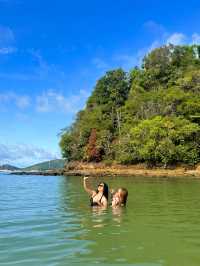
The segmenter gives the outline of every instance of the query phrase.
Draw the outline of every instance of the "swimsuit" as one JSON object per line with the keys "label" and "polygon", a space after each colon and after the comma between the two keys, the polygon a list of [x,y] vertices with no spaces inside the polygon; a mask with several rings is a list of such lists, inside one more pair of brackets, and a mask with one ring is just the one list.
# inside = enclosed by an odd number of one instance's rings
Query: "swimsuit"
{"label": "swimsuit", "polygon": [[[96,195],[95,196],[90,198],[90,204],[93,208],[95,206],[100,206],[98,203],[93,201],[93,199]],[[100,202],[101,202],[103,195],[102,195],[99,201]]]}

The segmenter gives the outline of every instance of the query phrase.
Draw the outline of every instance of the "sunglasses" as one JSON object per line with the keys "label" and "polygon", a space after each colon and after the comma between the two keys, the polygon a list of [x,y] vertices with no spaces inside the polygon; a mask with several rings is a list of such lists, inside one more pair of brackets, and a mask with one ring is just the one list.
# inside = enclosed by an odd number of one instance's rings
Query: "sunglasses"
{"label": "sunglasses", "polygon": [[99,184],[98,187],[104,187],[104,185],[103,184]]}

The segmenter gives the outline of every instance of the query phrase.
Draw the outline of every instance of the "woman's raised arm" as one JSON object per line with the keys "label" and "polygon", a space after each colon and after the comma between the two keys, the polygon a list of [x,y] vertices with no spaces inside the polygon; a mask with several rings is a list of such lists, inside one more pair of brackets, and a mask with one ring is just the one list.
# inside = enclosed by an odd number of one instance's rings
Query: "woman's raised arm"
{"label": "woman's raised arm", "polygon": [[88,178],[89,177],[84,177],[83,180],[83,186],[86,192],[92,196],[95,194],[97,193],[93,190],[89,188],[88,187],[86,183],[86,181]]}

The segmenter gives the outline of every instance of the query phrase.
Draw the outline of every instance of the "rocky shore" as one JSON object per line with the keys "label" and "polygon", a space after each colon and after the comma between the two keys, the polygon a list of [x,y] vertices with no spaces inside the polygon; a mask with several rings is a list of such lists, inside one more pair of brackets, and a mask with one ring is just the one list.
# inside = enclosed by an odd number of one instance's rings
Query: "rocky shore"
{"label": "rocky shore", "polygon": [[112,176],[136,176],[159,177],[195,177],[200,178],[200,165],[194,166],[196,167],[179,166],[168,168],[154,167],[156,168],[150,168],[144,165],[145,164],[129,165],[127,166],[114,164],[108,165],[101,163],[92,163],[74,162],[66,164],[63,173],[65,175],[79,175],[81,176],[85,175],[90,176],[107,176],[105,175]]}
{"label": "rocky shore", "polygon": [[126,166],[122,165],[113,164],[111,165],[107,165],[103,163],[91,163],[75,162],[67,163],[63,169],[58,169],[42,171],[14,171],[10,174],[21,175],[41,175],[46,176],[50,175],[56,176],[61,175],[82,176],[86,175],[87,176],[143,176],[150,177],[191,177],[200,178],[200,164],[194,167],[182,166],[176,166],[168,168],[157,167],[151,168],[148,167],[143,164],[131,165]]}
{"label": "rocky shore", "polygon": [[9,174],[16,175],[35,175],[50,176],[56,176],[63,175],[64,170],[62,169],[53,169],[53,170],[37,171],[27,171],[21,170],[17,171],[13,171]]}

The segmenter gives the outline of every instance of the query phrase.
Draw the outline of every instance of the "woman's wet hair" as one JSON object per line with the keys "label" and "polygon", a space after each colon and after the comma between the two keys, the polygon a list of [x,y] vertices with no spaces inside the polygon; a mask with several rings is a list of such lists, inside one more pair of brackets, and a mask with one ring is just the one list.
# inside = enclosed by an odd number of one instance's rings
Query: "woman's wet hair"
{"label": "woman's wet hair", "polygon": [[122,204],[125,206],[127,201],[128,194],[128,190],[125,188],[120,188],[121,203]]}
{"label": "woman's wet hair", "polygon": [[[103,194],[108,201],[109,190],[108,185],[105,183],[104,182],[100,182],[98,185],[98,186],[103,185]],[[97,192],[98,194],[98,189]]]}

